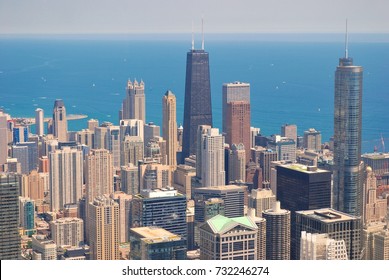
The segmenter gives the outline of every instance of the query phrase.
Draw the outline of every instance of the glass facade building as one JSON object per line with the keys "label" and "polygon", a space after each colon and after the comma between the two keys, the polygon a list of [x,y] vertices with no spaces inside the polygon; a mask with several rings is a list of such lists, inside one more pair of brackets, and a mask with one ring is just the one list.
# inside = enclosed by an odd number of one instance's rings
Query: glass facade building
{"label": "glass facade building", "polygon": [[352,58],[347,57],[347,52],[346,57],[339,60],[339,65],[336,70],[335,75],[334,119],[334,171],[333,204],[333,208],[349,214],[358,216],[362,215],[362,194],[363,180],[362,176],[363,164],[361,164],[362,103],[362,88],[363,68],[360,66],[354,66]]}

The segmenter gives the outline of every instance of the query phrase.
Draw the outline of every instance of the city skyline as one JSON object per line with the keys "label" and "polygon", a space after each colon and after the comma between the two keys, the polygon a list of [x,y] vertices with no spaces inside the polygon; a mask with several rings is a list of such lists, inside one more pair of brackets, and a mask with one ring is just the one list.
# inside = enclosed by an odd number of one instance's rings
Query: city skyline
{"label": "city skyline", "polygon": [[[193,35],[191,49],[187,52],[186,73],[183,60],[179,61],[182,76],[172,75],[174,61],[162,62],[166,52],[152,53],[144,41],[144,57],[129,52],[122,62],[132,66],[138,58],[142,69],[164,65],[165,69],[147,77],[127,81],[124,100],[113,102],[117,107],[109,113],[120,112],[109,122],[90,119],[85,126],[74,131],[68,129],[67,109],[77,107],[63,99],[55,99],[52,118],[48,121],[47,132],[30,133],[28,125],[11,118],[13,111],[0,109],[0,129],[4,133],[0,148],[0,201],[13,194],[13,199],[7,201],[14,209],[12,230],[21,258],[34,260],[43,259],[160,259],[253,259],[282,260],[299,259],[299,251],[311,241],[299,239],[304,236],[314,242],[319,233],[324,238],[333,238],[342,245],[342,259],[386,259],[389,240],[389,215],[383,205],[389,206],[389,157],[365,169],[363,160],[377,160],[377,147],[372,157],[362,156],[362,72],[363,62],[355,66],[348,52],[348,37],[346,20],[345,53],[334,73],[335,59],[331,60],[332,74],[320,81],[330,85],[317,91],[334,97],[334,106],[325,106],[319,101],[314,106],[298,94],[305,88],[313,95],[312,86],[320,74],[313,70],[321,67],[320,56],[306,67],[299,63],[300,57],[286,49],[283,57],[294,57],[297,62],[296,76],[303,76],[304,84],[290,89],[292,99],[283,98],[282,93],[271,102],[271,97],[297,81],[285,79],[281,69],[290,67],[291,63],[281,59],[273,44],[268,50],[273,60],[265,63],[262,80],[244,75],[231,79],[230,69],[237,68],[244,51],[222,53],[224,64],[210,63],[209,57],[217,53],[204,47],[204,35],[202,31],[201,48],[196,48]],[[321,125],[325,126],[321,108],[334,119],[333,136],[317,143],[310,149],[305,149],[302,136],[298,132],[299,125],[292,117],[297,114],[310,118],[298,109],[298,103],[313,110]],[[175,88],[159,91],[145,85],[154,78],[162,78],[165,74],[174,76],[163,79],[163,86],[174,84],[175,79],[182,79],[185,84],[183,119],[184,128],[178,127]],[[257,113],[260,106],[266,113],[282,106],[286,108],[284,120],[272,134],[263,132],[252,119],[265,123],[274,121],[270,115]],[[214,111],[211,93],[211,70],[213,66],[225,82],[218,97],[222,109]],[[251,100],[258,93],[251,90],[252,78],[257,82],[269,83],[266,74],[278,77],[273,92],[265,92],[262,98]],[[63,218],[81,218],[74,234],[69,232],[70,227],[64,227],[52,237],[56,227],[45,228],[50,221]],[[103,86],[109,87],[116,82],[110,56],[105,52],[106,61],[93,64],[96,69],[107,68],[113,72],[100,72],[100,76],[108,75]],[[75,99],[86,99],[85,107],[99,110],[93,101],[109,107],[96,92],[91,98],[79,93]],[[49,66],[46,73],[37,75],[42,88],[48,87],[47,78],[57,67],[49,60],[38,68]],[[369,209],[376,206],[378,196],[384,197],[380,203],[380,215],[368,218]],[[1,75],[12,78],[5,82],[18,88],[14,73],[7,68]],[[81,65],[98,45],[84,44],[90,48],[79,57]],[[58,79],[67,81],[77,90],[82,91],[73,80],[60,75]],[[80,76],[79,67],[70,63],[72,77]],[[223,116],[223,131],[214,122],[215,116]],[[242,66],[251,70],[258,66],[250,62],[258,57],[248,55],[250,64]],[[31,202],[28,206],[23,198],[16,201],[16,189]],[[238,92],[227,92],[226,85],[242,87]],[[101,86],[96,80],[86,81],[91,89]],[[77,235],[76,245],[64,244],[61,240],[70,240]],[[162,120],[162,127],[152,122],[157,114]],[[27,80],[36,77],[28,69],[24,71]],[[123,92],[109,95],[109,99],[123,96]],[[146,101],[154,105],[153,110],[146,110]],[[321,250],[331,255],[331,245]],[[11,175],[15,177],[13,182],[4,180]],[[234,56],[238,58],[234,65],[229,59]],[[271,193],[255,193],[262,188]],[[177,253],[154,254],[170,250]],[[16,236],[16,221],[21,234]],[[36,102],[33,107],[46,108]],[[40,96],[38,100],[46,100],[48,96]],[[209,241],[219,239],[211,247]],[[385,150],[383,134],[381,148]],[[237,235],[232,238],[229,234],[236,231]],[[3,206],[0,217],[7,211]],[[383,174],[375,173],[382,167]],[[37,219],[31,227],[31,218]],[[377,187],[379,179],[383,186]],[[43,115],[36,120],[42,122]],[[372,220],[378,224],[363,221]],[[370,197],[366,200],[367,189]]]}

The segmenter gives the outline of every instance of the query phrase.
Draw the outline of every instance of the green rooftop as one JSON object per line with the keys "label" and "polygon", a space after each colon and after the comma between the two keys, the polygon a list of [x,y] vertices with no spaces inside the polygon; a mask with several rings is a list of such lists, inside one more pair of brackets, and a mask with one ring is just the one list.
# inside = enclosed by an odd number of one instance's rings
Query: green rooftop
{"label": "green rooftop", "polygon": [[250,218],[246,216],[233,218],[229,218],[221,215],[217,215],[212,218],[208,220],[208,223],[213,230],[218,233],[223,231],[224,229],[232,227],[234,225],[240,224],[241,225],[246,226],[253,229],[257,228],[257,225]]}

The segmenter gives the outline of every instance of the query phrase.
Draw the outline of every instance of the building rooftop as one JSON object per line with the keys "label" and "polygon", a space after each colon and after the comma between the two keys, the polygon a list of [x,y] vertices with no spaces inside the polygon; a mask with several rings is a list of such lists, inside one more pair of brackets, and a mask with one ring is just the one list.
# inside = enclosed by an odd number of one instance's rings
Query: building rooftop
{"label": "building rooftop", "polygon": [[345,221],[355,220],[359,219],[358,217],[341,212],[330,208],[322,208],[324,209],[308,210],[300,211],[296,211],[296,213],[306,216],[308,216],[312,219],[313,219],[326,223],[332,223],[336,222]]}
{"label": "building rooftop", "polygon": [[219,214],[215,216],[207,221],[208,225],[210,226],[214,233],[221,233],[236,226],[237,225],[242,225],[249,228],[254,230],[257,229],[257,225],[255,223],[250,217],[246,216],[231,218],[226,217]]}
{"label": "building rooftop", "polygon": [[149,190],[145,189],[140,191],[142,192],[141,193],[134,196],[134,197],[139,198],[156,198],[167,197],[184,196],[172,187],[169,186],[165,188],[160,188]]}
{"label": "building rooftop", "polygon": [[389,159],[389,153],[365,153],[367,154],[362,154],[362,158],[376,159]]}
{"label": "building rooftop", "polygon": [[131,228],[130,230],[138,234],[142,237],[142,240],[148,243],[158,243],[163,242],[180,240],[181,238],[180,236],[172,233],[171,232],[159,227],[139,227],[137,228]]}
{"label": "building rooftop", "polygon": [[196,190],[203,190],[201,191],[208,190],[213,191],[217,190],[222,191],[226,191],[239,190],[243,191],[244,189],[244,187],[242,186],[232,184],[230,185],[216,186],[206,187],[196,188]]}
{"label": "building rooftop", "polygon": [[316,168],[318,167],[310,166],[303,165],[301,164],[294,163],[292,164],[287,164],[279,165],[279,166],[290,169],[310,174],[317,173],[329,173],[329,171],[327,170]]}

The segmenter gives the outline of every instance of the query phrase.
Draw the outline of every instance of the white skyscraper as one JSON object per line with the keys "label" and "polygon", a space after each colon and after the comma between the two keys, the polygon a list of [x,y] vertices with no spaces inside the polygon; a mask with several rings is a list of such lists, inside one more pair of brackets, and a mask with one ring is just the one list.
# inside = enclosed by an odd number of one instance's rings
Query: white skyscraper
{"label": "white skyscraper", "polygon": [[10,116],[0,111],[0,165],[5,163],[7,162],[8,152],[8,136],[7,119]]}
{"label": "white skyscraper", "polygon": [[55,137],[61,142],[67,141],[67,134],[68,130],[67,123],[66,111],[63,100],[59,99],[57,99],[54,104],[53,115],[53,123],[52,130],[54,137]]}
{"label": "white skyscraper", "polygon": [[163,97],[162,101],[163,107],[163,137],[167,143],[166,147],[167,153],[167,165],[173,166],[177,166],[176,156],[178,143],[177,142],[177,132],[176,109],[176,97],[171,91],[167,91]]}
{"label": "white skyscraper", "polygon": [[216,186],[221,186],[225,185],[225,172],[224,143],[224,136],[219,133],[219,129],[215,128],[208,128],[202,136],[201,139],[200,151],[201,157],[201,178],[203,187]]}
{"label": "white skyscraper", "polygon": [[39,137],[40,136],[44,135],[44,113],[43,109],[39,108],[38,107],[35,111],[35,123],[36,133]]}
{"label": "white skyscraper", "polygon": [[64,208],[64,204],[73,203],[77,203],[82,196],[83,176],[83,156],[81,151],[67,147],[63,147],[63,149],[49,153],[49,160],[50,170],[49,174],[50,184],[50,192],[51,210],[54,212]]}

